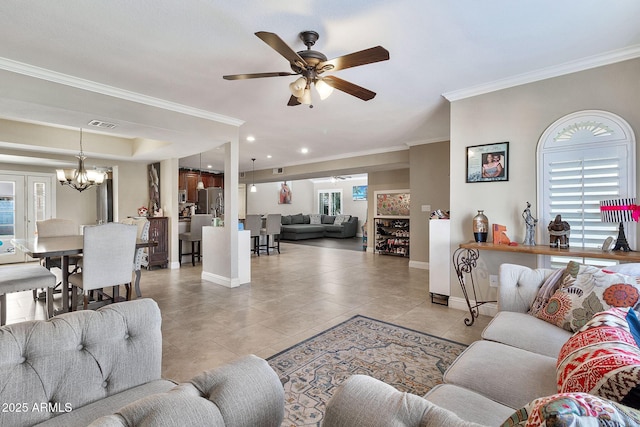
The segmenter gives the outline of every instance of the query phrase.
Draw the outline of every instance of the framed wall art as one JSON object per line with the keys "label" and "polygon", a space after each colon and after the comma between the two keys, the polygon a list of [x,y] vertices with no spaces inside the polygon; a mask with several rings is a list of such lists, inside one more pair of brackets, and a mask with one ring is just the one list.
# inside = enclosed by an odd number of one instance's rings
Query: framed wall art
{"label": "framed wall art", "polygon": [[501,142],[499,143],[471,146],[466,147],[466,183],[508,181],[508,172],[509,142]]}
{"label": "framed wall art", "polygon": [[366,185],[362,185],[358,186],[353,186],[352,190],[353,200],[356,201],[366,201],[367,199],[367,192],[368,186]]}
{"label": "framed wall art", "polygon": [[378,191],[374,191],[376,207],[375,214],[376,217],[399,218],[409,218],[410,214],[410,191],[408,190],[400,190]]}

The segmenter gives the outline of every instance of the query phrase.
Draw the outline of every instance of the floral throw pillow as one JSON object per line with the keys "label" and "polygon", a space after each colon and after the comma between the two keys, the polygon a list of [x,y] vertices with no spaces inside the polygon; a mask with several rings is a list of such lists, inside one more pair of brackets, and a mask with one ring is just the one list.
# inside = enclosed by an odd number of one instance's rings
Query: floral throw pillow
{"label": "floral throw pillow", "polygon": [[321,214],[311,214],[309,215],[310,219],[310,224],[321,224]]}
{"label": "floral throw pillow", "polygon": [[634,335],[638,327],[638,321],[635,311],[631,308],[613,308],[604,312],[598,313],[579,331],[570,338],[563,346],[558,357],[557,368],[558,391],[562,393],[581,392],[593,394],[640,410],[640,351]]}
{"label": "floral throw pillow", "polygon": [[576,332],[586,324],[596,313],[604,311],[612,307],[634,307],[640,298],[640,278],[611,272],[592,266],[583,265],[572,261],[568,265],[561,280],[560,286],[553,294],[544,307],[534,315],[539,318],[569,331]]}
{"label": "floral throw pillow", "polygon": [[552,426],[575,427],[583,426],[640,427],[640,411],[585,393],[562,393],[536,399],[517,411],[503,423],[501,427],[519,426],[524,427],[543,427]]}

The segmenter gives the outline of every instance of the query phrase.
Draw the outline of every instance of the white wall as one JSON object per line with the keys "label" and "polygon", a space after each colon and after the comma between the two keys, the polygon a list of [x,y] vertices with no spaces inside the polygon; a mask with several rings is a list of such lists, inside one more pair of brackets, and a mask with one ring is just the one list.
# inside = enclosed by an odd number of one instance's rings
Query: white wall
{"label": "white wall", "polygon": [[279,204],[279,192],[282,181],[256,184],[257,192],[253,193],[247,190],[247,214],[256,214],[279,213],[283,215],[288,215],[300,213],[307,214],[318,212],[318,202],[317,195],[320,190],[341,189],[343,194],[343,213],[359,217],[358,235],[361,235],[361,227],[367,216],[367,201],[354,201],[352,193],[353,186],[360,185],[367,185],[367,178],[349,180],[339,180],[334,183],[328,181],[314,184],[311,180],[304,180],[286,181],[291,190],[292,198],[292,204]]}

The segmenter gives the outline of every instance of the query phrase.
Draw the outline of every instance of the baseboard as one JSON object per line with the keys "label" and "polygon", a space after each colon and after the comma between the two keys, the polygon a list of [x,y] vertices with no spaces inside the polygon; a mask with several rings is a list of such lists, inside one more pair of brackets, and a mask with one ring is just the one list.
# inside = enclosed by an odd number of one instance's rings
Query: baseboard
{"label": "baseboard", "polygon": [[169,269],[179,269],[180,267],[180,263],[176,261],[169,263]]}
{"label": "baseboard", "polygon": [[[469,310],[466,300],[464,298],[456,297],[449,297],[449,307],[460,310],[468,312]],[[497,304],[495,303],[488,303],[478,307],[480,314],[487,315],[492,317],[496,315],[498,311]],[[471,300],[471,305],[475,305],[475,301]]]}
{"label": "baseboard", "polygon": [[202,272],[201,277],[202,280],[208,281],[230,288],[234,288],[239,286],[240,282],[239,278],[232,279],[234,278],[225,277],[211,273],[206,272]]}
{"label": "baseboard", "polygon": [[429,263],[427,262],[423,262],[410,260],[409,263],[409,267],[411,268],[415,268],[428,270],[429,268]]}

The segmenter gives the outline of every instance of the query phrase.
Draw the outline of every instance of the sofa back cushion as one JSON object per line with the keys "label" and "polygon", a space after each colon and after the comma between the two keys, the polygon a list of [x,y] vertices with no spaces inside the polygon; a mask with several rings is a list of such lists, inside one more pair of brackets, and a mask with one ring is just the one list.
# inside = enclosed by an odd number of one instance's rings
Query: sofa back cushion
{"label": "sofa back cushion", "polygon": [[638,320],[633,308],[613,308],[597,314],[578,332],[571,337],[563,346],[558,357],[557,370],[558,391],[562,393],[583,392],[602,397],[640,410],[640,350],[632,332],[638,329]]}
{"label": "sofa back cushion", "polygon": [[335,216],[329,215],[322,215],[322,224],[334,224],[335,220]]}
{"label": "sofa back cushion", "polygon": [[640,278],[615,273],[592,266],[584,265],[571,261],[567,266],[564,274],[560,280],[560,286],[549,300],[546,306],[536,313],[536,317],[556,325],[570,331],[576,332],[581,328],[597,313],[613,307],[632,307],[640,300]]}
{"label": "sofa back cushion", "polygon": [[283,215],[281,218],[281,224],[284,225],[291,225],[291,216],[289,215]]}
{"label": "sofa back cushion", "polygon": [[63,414],[67,408],[75,409],[125,390],[160,378],[162,350],[160,310],[155,302],[149,298],[104,306],[96,311],[78,311],[57,316],[48,321],[30,321],[4,326],[0,331],[0,402],[21,402],[29,411],[2,413],[2,424],[14,426],[33,425],[58,415],[55,411],[33,411],[43,403],[58,407]]}
{"label": "sofa back cushion", "polygon": [[301,212],[300,214],[291,215],[291,224],[303,224],[304,222],[304,217]]}

